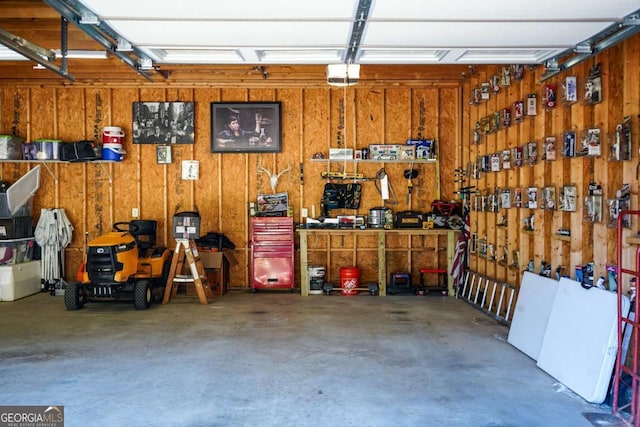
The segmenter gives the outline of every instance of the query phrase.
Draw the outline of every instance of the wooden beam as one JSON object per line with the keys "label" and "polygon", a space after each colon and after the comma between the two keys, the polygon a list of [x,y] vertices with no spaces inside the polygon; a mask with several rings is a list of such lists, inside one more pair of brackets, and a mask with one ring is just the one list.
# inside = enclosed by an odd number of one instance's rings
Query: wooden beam
{"label": "wooden beam", "polygon": [[60,14],[52,8],[38,0],[21,0],[17,1],[5,0],[0,3],[0,15],[5,19],[11,20],[18,19],[26,19],[30,20],[41,19],[60,19]]}

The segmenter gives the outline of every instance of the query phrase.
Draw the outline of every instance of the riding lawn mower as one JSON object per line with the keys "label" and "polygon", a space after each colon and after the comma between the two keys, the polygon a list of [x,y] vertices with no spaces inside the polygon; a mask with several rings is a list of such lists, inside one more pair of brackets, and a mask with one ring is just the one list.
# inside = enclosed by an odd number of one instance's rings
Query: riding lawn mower
{"label": "riding lawn mower", "polygon": [[163,247],[155,247],[157,222],[150,220],[133,220],[129,222],[118,222],[113,225],[113,231],[86,243],[85,261],[78,274],[78,281],[67,283],[64,297],[65,305],[68,310],[82,309],[87,302],[118,301],[132,300],[137,310],[147,309],[154,303],[162,300],[171,264],[170,250]]}

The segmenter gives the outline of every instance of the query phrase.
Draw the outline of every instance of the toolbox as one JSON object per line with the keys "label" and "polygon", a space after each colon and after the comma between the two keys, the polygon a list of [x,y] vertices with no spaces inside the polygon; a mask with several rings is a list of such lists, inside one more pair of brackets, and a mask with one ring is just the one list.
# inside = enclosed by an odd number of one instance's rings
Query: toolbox
{"label": "toolbox", "polygon": [[414,211],[404,211],[396,213],[396,228],[423,228],[423,218],[421,213]]}
{"label": "toolbox", "polygon": [[282,218],[266,217],[252,217],[251,222],[251,239],[250,246],[251,254],[250,271],[251,289],[253,293],[258,289],[289,289],[292,293],[295,288],[294,265],[294,229],[293,218],[289,217]]}

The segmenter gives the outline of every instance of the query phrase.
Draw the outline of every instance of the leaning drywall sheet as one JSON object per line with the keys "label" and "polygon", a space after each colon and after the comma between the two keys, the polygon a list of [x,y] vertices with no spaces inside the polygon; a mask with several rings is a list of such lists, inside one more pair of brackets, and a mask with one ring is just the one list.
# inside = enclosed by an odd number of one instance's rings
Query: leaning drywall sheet
{"label": "leaning drywall sheet", "polygon": [[537,361],[558,286],[558,281],[553,279],[525,271],[523,277],[518,294],[516,306],[508,335],[508,342],[515,347],[533,359]]}
{"label": "leaning drywall sheet", "polygon": [[[615,293],[594,287],[587,289],[583,288],[580,283],[563,277],[560,281],[539,355],[537,365],[542,369],[589,402],[602,403],[605,398],[612,374],[617,348],[617,297]],[[629,300],[624,296],[623,315],[627,316],[629,309]]]}

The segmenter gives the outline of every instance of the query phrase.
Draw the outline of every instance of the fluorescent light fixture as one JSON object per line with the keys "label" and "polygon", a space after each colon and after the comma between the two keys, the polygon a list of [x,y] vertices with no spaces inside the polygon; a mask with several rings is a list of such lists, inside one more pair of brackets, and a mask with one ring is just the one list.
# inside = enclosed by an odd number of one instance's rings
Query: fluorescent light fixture
{"label": "fluorescent light fixture", "polygon": [[327,81],[329,85],[341,87],[354,85],[358,83],[360,72],[360,64],[354,64],[340,63],[338,64],[331,64],[327,65]]}
{"label": "fluorescent light fixture", "polygon": [[[103,50],[67,50],[67,58],[72,59],[107,59],[107,52]],[[54,50],[56,58],[62,58],[62,52],[59,50]]]}

